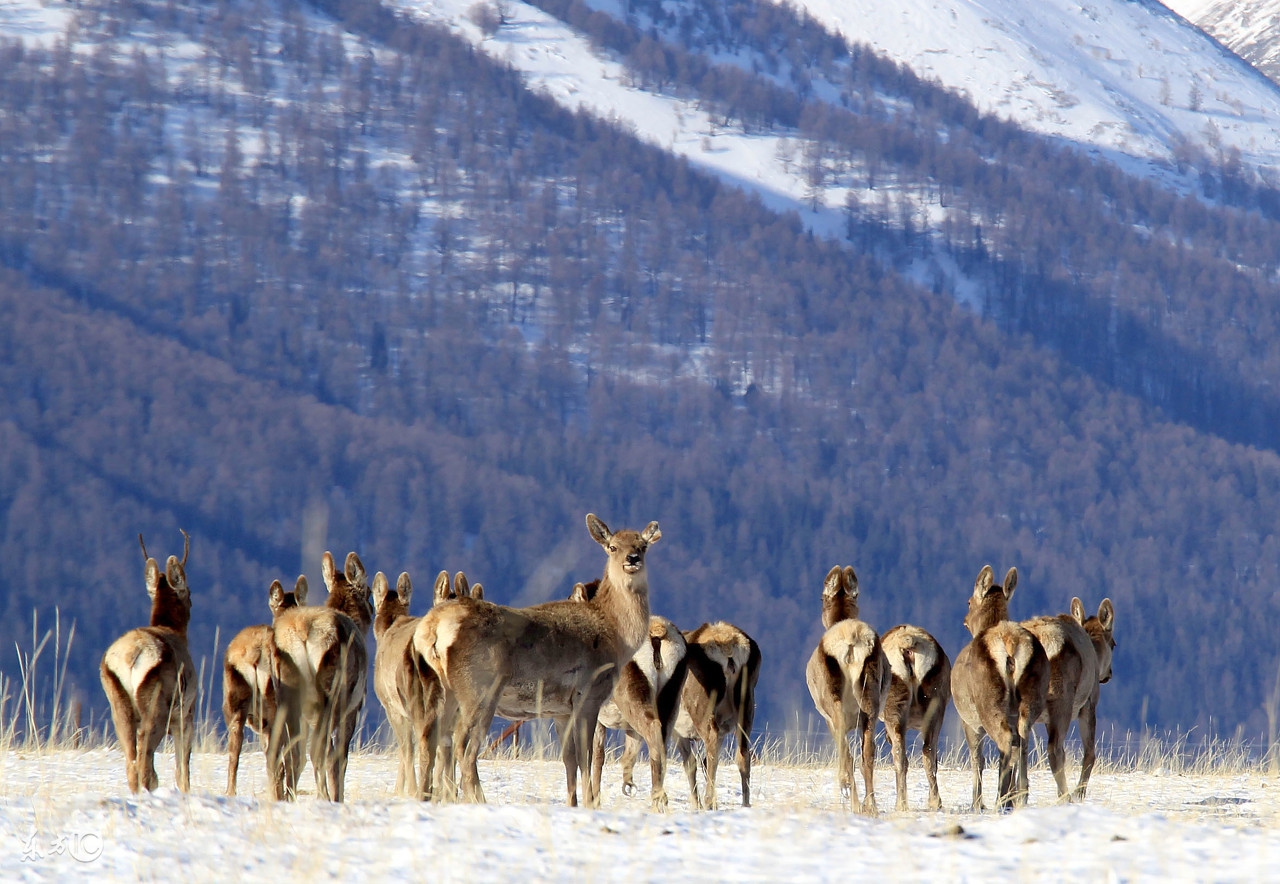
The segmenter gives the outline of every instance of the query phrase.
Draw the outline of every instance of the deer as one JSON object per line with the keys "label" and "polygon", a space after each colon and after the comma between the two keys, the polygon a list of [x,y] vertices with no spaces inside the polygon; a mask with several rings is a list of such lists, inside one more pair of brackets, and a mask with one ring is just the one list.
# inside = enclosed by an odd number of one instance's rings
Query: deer
{"label": "deer", "polygon": [[[906,733],[909,728],[921,733],[925,771],[929,787],[928,809],[940,810],[942,806],[937,784],[937,754],[946,707],[950,697],[950,660],[934,637],[924,630],[911,625],[894,626],[881,637],[881,646],[891,671],[891,680],[880,715],[891,745],[895,768],[897,792],[896,811],[907,811],[906,788],[907,763]],[[859,616],[859,588],[856,574],[851,566],[844,566],[844,580],[835,580],[830,572],[824,583],[822,599],[822,623],[825,630],[842,620],[857,620]]]}
{"label": "deer", "polygon": [[315,773],[317,796],[342,803],[350,745],[365,698],[368,661],[366,637],[374,616],[363,563],[355,552],[347,554],[344,571],[338,573],[332,554],[327,550],[322,558],[322,575],[329,594],[324,607],[296,607],[282,612],[273,625],[275,652],[273,659],[272,679],[277,699],[277,716],[268,747],[267,767],[273,799],[294,798],[297,781],[282,775],[280,752],[304,739],[304,724],[308,733],[309,753]]}
{"label": "deer", "polygon": [[1101,684],[1109,683],[1112,676],[1112,657],[1116,644],[1113,637],[1114,617],[1114,605],[1108,597],[1101,602],[1096,615],[1086,617],[1083,602],[1078,598],[1073,598],[1071,604],[1072,617],[1083,626],[1091,641],[1097,660],[1098,683],[1093,686],[1089,699],[1079,712],[1077,720],[1083,751],[1083,755],[1078,784],[1073,794],[1073,801],[1083,801],[1096,760],[1096,716]]}
{"label": "deer", "polygon": [[[719,808],[716,782],[720,750],[725,736],[737,736],[735,758],[740,775],[743,807],[750,807],[751,735],[755,710],[755,690],[760,674],[762,657],[758,644],[740,628],[723,621],[703,624],[695,630],[683,633],[687,645],[685,678],[680,697],[680,704],[673,728],[689,786],[691,802],[697,810],[715,810]],[[693,747],[694,741],[701,741],[704,749],[703,765],[706,781],[705,794],[699,794],[696,775],[697,761]]]}
{"label": "deer", "polygon": [[[228,645],[225,653],[223,671],[223,711],[228,733],[228,767],[226,795],[236,796],[239,764],[246,725],[266,745],[270,738],[276,714],[276,695],[271,679],[272,663],[274,652],[274,627],[270,624],[248,626],[238,633]],[[305,576],[299,576],[292,592],[286,592],[279,580],[273,580],[268,591],[268,605],[274,621],[282,611],[305,604],[308,588]],[[285,762],[301,767],[301,759],[296,755]]]}
{"label": "deer", "polygon": [[190,791],[190,760],[193,744],[198,681],[188,645],[191,600],[185,569],[190,549],[190,537],[184,530],[184,557],[168,556],[164,571],[147,553],[141,533],[138,537],[144,559],[144,581],[151,604],[150,624],[125,633],[108,647],[100,663],[100,679],[111,708],[117,738],[125,754],[127,783],[131,793],[158,788],[159,781],[154,762],[155,750],[166,735],[174,737],[177,788],[184,792]]}
{"label": "deer", "polygon": [[1028,795],[1027,754],[1031,728],[1044,712],[1049,683],[1049,663],[1043,647],[1033,633],[1008,619],[1008,603],[1014,593],[1018,578],[1016,567],[1009,570],[1002,585],[995,584],[992,566],[984,565],[976,580],[963,623],[973,637],[957,656],[951,672],[952,699],[963,725],[973,771],[973,811],[985,810],[982,797],[982,737],[989,734],[999,750],[999,810],[1006,811],[1026,804]]}
{"label": "deer", "polygon": [[[864,814],[877,814],[874,786],[875,723],[882,713],[891,683],[892,673],[880,639],[874,629],[858,618],[858,582],[853,567],[836,565],[830,569],[823,583],[823,623],[826,628],[807,664],[806,681],[816,708],[827,723],[835,746],[837,779],[842,801],[846,798]],[[865,791],[860,803],[853,780],[853,761],[847,737],[851,730],[861,745],[861,771]]]}
{"label": "deer", "polygon": [[436,674],[443,689],[441,726],[451,726],[453,750],[459,753],[460,783],[464,801],[484,802],[476,763],[494,714],[516,721],[552,716],[561,739],[568,805],[577,807],[578,775],[582,776],[583,805],[599,807],[599,793],[591,783],[593,733],[601,707],[612,692],[620,673],[649,633],[649,582],[645,554],[662,536],[656,520],[641,531],[626,529],[614,532],[593,513],[586,514],[588,533],[606,552],[606,565],[596,594],[587,601],[557,600],[526,608],[503,607],[480,599],[460,598],[433,608],[421,621],[413,637],[414,650]]}
{"label": "deer", "polygon": [[1068,614],[1035,617],[1022,623],[1041,643],[1049,665],[1049,680],[1044,709],[1038,720],[1046,729],[1048,762],[1056,784],[1059,802],[1071,801],[1072,794],[1067,785],[1065,741],[1071,722],[1082,714],[1084,707],[1099,693],[1098,658],[1091,639],[1083,624],[1084,609],[1081,602],[1078,610]]}
{"label": "deer", "polygon": [[[376,613],[373,629],[377,645],[374,663],[374,687],[398,743],[399,761],[395,791],[396,795],[411,795],[420,800],[431,799],[433,792],[432,768],[437,763],[437,733],[434,713],[428,725],[423,679],[412,648],[412,638],[421,618],[408,615],[413,591],[410,575],[405,571],[398,577],[395,589],[391,590],[385,575],[378,571],[373,583],[372,592]],[[433,605],[458,597],[483,598],[483,587],[478,583],[471,587],[464,573],[458,572],[451,587],[447,570],[437,574],[433,589]],[[425,670],[434,681],[434,675],[429,668]]]}
{"label": "deer", "polygon": [[[605,738],[609,729],[622,730],[625,735],[625,745],[621,760],[624,796],[635,793],[634,770],[642,739],[648,748],[651,771],[651,808],[660,813],[669,809],[669,799],[665,790],[667,759],[667,743],[671,735],[685,677],[687,644],[683,635],[668,618],[651,615],[648,642],[642,644],[633,657],[623,668],[611,696],[601,708],[595,731],[592,775],[593,787],[598,793],[602,780]],[[598,591],[599,581],[575,584],[570,599],[585,602]]]}

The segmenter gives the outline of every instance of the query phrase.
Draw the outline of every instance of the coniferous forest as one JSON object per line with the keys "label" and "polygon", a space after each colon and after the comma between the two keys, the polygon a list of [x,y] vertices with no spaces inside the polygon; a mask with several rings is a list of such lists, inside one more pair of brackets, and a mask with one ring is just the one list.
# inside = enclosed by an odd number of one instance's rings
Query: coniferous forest
{"label": "coniferous forest", "polygon": [[[1182,195],[992,118],[888,61],[829,36],[784,6],[703,4],[720,40],[763,44],[786,62],[786,76],[709,64],[696,37],[713,27],[625,23],[573,3],[540,3],[627,60],[637,77],[696,97],[734,126],[793,126],[820,145],[830,173],[856,168],[947,210],[940,228],[909,212],[849,205],[847,239],[828,242],[617,126],[562,109],[454,36],[396,16],[375,1],[204,3],[103,0],[82,4],[74,35],[48,48],[0,43],[0,549],[7,567],[0,641],[29,647],[32,612],[76,621],[67,679],[90,708],[103,709],[96,660],[112,637],[146,619],[139,531],[155,556],[180,551],[179,527],[191,532],[192,651],[210,655],[242,626],[267,620],[267,584],[318,568],[320,551],[358,551],[371,571],[410,572],[421,588],[441,569],[464,570],[494,601],[525,604],[567,595],[574,581],[596,578],[603,562],[582,521],[589,510],[617,529],[659,520],[664,538],[649,554],[654,609],[686,627],[726,618],[756,637],[766,660],[757,719],[779,729],[810,710],[802,668],[819,634],[821,578],[834,563],[858,569],[863,618],[881,630],[909,621],[932,631],[953,656],[965,642],[964,604],[982,564],[1022,572],[1012,610],[1027,617],[1112,598],[1117,609],[1115,679],[1102,690],[1101,719],[1123,731],[1147,727],[1267,736],[1280,660],[1271,625],[1280,611],[1280,337],[1280,198],[1228,156],[1188,155],[1200,192]],[[944,255],[984,292],[976,310],[957,302],[952,279],[923,284],[900,269],[927,254]],[[841,90],[841,104],[818,103],[803,86],[822,76]]]}

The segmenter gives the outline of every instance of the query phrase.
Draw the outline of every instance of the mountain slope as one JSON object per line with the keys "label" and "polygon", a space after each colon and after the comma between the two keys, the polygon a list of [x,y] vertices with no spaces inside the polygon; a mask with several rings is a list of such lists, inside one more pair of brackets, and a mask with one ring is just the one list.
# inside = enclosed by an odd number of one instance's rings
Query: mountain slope
{"label": "mountain slope", "polygon": [[[846,211],[840,240],[812,236],[801,222],[618,125],[566,110],[457,37],[366,3],[237,5],[86,3],[66,41],[2,49],[0,246],[6,323],[0,333],[6,462],[0,476],[4,559],[31,575],[56,556],[58,592],[35,579],[7,591],[10,614],[62,605],[81,627],[75,673],[94,699],[93,654],[144,614],[135,534],[175,539],[177,525],[194,527],[195,647],[264,617],[265,582],[296,571],[309,512],[328,512],[319,541],[391,573],[463,568],[502,601],[552,598],[600,567],[580,518],[593,510],[615,525],[661,521],[665,540],[653,553],[655,606],[684,624],[730,618],[759,638],[767,659],[760,718],[783,723],[809,708],[800,673],[816,638],[819,579],[835,562],[858,567],[869,621],[920,623],[954,650],[965,640],[958,620],[978,567],[1017,564],[1025,576],[1018,603],[1027,615],[1112,596],[1120,612],[1119,676],[1105,694],[1103,716],[1120,727],[1222,723],[1263,731],[1280,532],[1272,503],[1280,487],[1277,452],[1227,443],[1208,420],[1178,425],[1150,401],[1171,358],[1205,386],[1215,347],[1239,346],[1242,373],[1276,356],[1251,337],[1274,291],[1250,248],[1274,258],[1275,225],[1262,217],[1176,198],[991,120],[871,57],[848,110],[780,103],[750,118],[804,117],[818,144],[857,162],[858,191],[923,195],[970,271],[1004,279],[989,301],[1003,313],[1048,318],[1104,364],[1084,369],[1023,334],[1006,331],[896,269],[900,256],[919,254],[917,216]],[[662,46],[671,87],[739,85]],[[1151,361],[1129,386],[1105,375],[1111,352],[1136,349]],[[692,91],[707,122],[751,136],[717,100]],[[1135,315],[1167,324],[1148,349],[1133,348]],[[1203,288],[1230,293],[1237,305],[1191,298]],[[1045,287],[1057,298],[1056,314],[1035,299]],[[2,640],[25,638],[10,619]]]}
{"label": "mountain slope", "polygon": [[1164,0],[1165,5],[1219,41],[1273,80],[1280,79],[1280,4],[1273,0]]}

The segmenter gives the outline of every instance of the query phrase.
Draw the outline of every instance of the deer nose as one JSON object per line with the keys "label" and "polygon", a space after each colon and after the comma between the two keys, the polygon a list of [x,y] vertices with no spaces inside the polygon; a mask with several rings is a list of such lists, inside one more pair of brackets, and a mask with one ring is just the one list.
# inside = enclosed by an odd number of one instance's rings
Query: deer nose
{"label": "deer nose", "polygon": [[627,555],[626,560],[627,564],[632,565],[639,565],[643,557],[638,553],[631,553]]}

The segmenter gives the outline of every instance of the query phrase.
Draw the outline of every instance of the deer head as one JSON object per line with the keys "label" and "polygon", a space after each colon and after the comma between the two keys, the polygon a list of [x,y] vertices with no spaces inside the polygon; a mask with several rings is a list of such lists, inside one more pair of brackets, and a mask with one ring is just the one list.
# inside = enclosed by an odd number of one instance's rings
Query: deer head
{"label": "deer head", "polygon": [[[175,556],[169,556],[163,573],[154,558],[146,557],[144,571],[144,579],[148,595],[152,604],[150,625],[168,627],[181,634],[185,635],[190,620],[191,602],[185,571],[185,565],[189,552],[189,537],[184,530],[184,554],[181,561]],[[139,541],[145,555],[145,546],[139,533]]]}
{"label": "deer head", "polygon": [[968,612],[963,621],[966,628],[974,635],[995,624],[1008,619],[1008,603],[1012,598],[1017,584],[1018,576],[1016,568],[1010,568],[1002,585],[994,584],[994,572],[990,565],[984,565],[975,582],[973,593],[969,600]]}
{"label": "deer head", "polygon": [[304,575],[299,577],[292,592],[286,592],[279,580],[273,580],[270,586],[268,602],[273,620],[284,610],[304,604],[308,588]]}
{"label": "deer head", "polygon": [[608,557],[605,574],[609,582],[616,586],[627,587],[637,583],[648,583],[643,577],[645,567],[645,555],[649,546],[662,537],[657,521],[651,521],[641,533],[626,529],[612,533],[604,522],[590,512],[586,517],[586,524],[593,539],[603,547]]}
{"label": "deer head", "polygon": [[823,581],[822,604],[822,620],[824,628],[829,628],[835,623],[848,619],[857,619],[859,615],[858,597],[859,593],[858,579],[852,566],[833,566]]}

